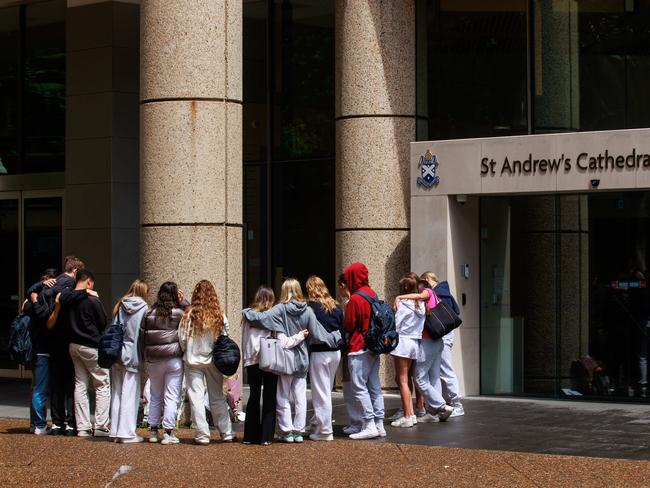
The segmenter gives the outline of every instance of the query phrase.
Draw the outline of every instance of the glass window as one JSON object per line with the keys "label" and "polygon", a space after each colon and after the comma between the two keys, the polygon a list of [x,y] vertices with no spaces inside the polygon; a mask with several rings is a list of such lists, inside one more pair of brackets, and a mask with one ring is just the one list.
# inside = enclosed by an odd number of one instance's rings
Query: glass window
{"label": "glass window", "polygon": [[66,3],[55,0],[26,6],[25,44],[24,117],[25,156],[23,172],[42,172],[64,169],[65,121],[65,21]]}
{"label": "glass window", "polygon": [[44,270],[50,268],[60,269],[62,254],[62,201],[60,197],[51,198],[30,198],[24,200],[24,279],[26,288],[39,280]]}
{"label": "glass window", "polygon": [[334,156],[334,37],[332,3],[319,0],[283,1],[274,1],[273,63],[277,68],[273,72],[274,120],[274,158],[281,160]]}
{"label": "glass window", "polygon": [[[318,273],[333,287],[334,232],[334,3],[315,0],[254,0],[244,3],[243,28],[244,32],[243,73],[244,100],[243,113],[245,254],[247,299],[251,299],[258,286],[263,283],[279,288],[283,277],[290,275],[303,280],[311,273]],[[306,235],[317,236],[310,248],[305,248]]]}
{"label": "glass window", "polygon": [[65,25],[66,4],[64,0],[52,0],[14,7],[0,9],[0,175],[21,173],[59,171],[64,170],[65,124]]}
{"label": "glass window", "polygon": [[18,6],[10,8],[0,9],[0,175],[18,172],[20,163],[19,96],[20,49],[20,37],[19,28],[20,10]]}
{"label": "glass window", "polygon": [[[527,133],[527,2],[523,0],[482,1],[472,0],[428,0],[418,3],[418,16],[426,16],[426,21],[418,20],[418,28],[426,30],[426,35],[417,37],[420,41],[418,66],[425,74],[419,73],[419,82],[427,84],[424,92],[421,86],[418,90],[419,116],[429,122],[429,139],[446,139]],[[423,96],[427,99],[426,107],[420,107]],[[425,50],[420,48],[425,42]]]}

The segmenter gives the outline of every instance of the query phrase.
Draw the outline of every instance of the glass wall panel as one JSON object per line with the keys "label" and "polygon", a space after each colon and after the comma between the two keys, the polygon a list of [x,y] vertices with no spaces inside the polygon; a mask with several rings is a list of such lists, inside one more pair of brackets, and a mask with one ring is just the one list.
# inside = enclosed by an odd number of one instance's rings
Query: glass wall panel
{"label": "glass wall panel", "polygon": [[65,23],[66,5],[64,1],[56,0],[26,6],[24,105],[25,157],[23,172],[59,171],[64,169],[65,123]]}
{"label": "glass wall panel", "polygon": [[19,215],[18,200],[12,199],[10,200],[0,200],[0,250],[0,265],[3,270],[3,278],[0,282],[0,369],[16,369],[17,365],[9,359],[8,344],[10,326],[19,309],[19,301],[21,294],[19,288]]}
{"label": "glass wall panel", "polygon": [[334,160],[275,163],[273,167],[273,260],[274,270],[273,285],[278,290],[284,277],[295,277],[303,283],[309,275],[316,274],[322,277],[330,289],[334,291],[334,277],[335,247],[333,230],[335,226],[334,211]]}
{"label": "glass wall panel", "polygon": [[418,115],[429,121],[428,139],[445,139],[499,135],[525,134],[528,130],[527,105],[527,2],[523,0],[484,1],[480,0],[429,0],[418,4],[418,16],[426,15],[426,22],[418,21],[418,29],[425,29],[427,34],[419,36],[418,52],[426,49],[426,61],[417,63],[420,70],[426,69],[426,76],[419,76],[420,83],[426,83],[426,92],[418,88],[418,100],[426,96],[427,108],[418,108]]}
{"label": "glass wall panel", "polygon": [[60,271],[62,256],[62,201],[60,197],[51,198],[30,198],[24,200],[24,281],[26,287],[39,280],[44,270],[48,268],[54,268]]}
{"label": "glass wall panel", "polygon": [[19,99],[20,47],[20,36],[19,27],[20,11],[19,7],[0,9],[0,175],[19,172],[20,162],[20,140]]}
{"label": "glass wall panel", "polygon": [[483,197],[481,203],[481,393],[486,394],[522,394],[566,398],[643,399],[647,397],[648,369],[647,358],[650,329],[650,290],[647,285],[648,265],[650,258],[650,192],[623,192],[582,195],[551,195],[496,197]]}
{"label": "glass wall panel", "polygon": [[275,0],[274,5],[273,45],[274,67],[273,79],[274,115],[274,158],[279,160],[330,157],[334,154],[334,54],[333,2],[319,0],[281,1]]}
{"label": "glass wall panel", "polygon": [[278,288],[282,279],[289,275],[304,279],[311,273],[319,273],[331,287],[334,283],[334,3],[315,0],[261,0],[244,2],[244,108],[243,144],[244,148],[244,217],[246,236],[246,292],[249,301],[262,282]]}
{"label": "glass wall panel", "polygon": [[650,70],[650,2],[646,0],[638,1],[612,0],[535,0],[534,5],[535,31],[534,50],[535,132],[624,129],[650,126],[650,98],[643,95]]}

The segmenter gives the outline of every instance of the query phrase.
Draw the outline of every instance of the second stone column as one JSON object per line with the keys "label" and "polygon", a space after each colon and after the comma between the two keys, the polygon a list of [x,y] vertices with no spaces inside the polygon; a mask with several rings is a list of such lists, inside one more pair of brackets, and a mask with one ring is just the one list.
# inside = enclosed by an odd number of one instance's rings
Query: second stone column
{"label": "second stone column", "polygon": [[189,298],[196,281],[207,278],[213,282],[232,325],[230,334],[237,339],[241,336],[238,329],[242,295],[242,83],[242,4],[240,0],[187,0],[182,6],[175,0],[142,0],[141,7],[141,127],[140,139],[141,263],[143,276],[152,287],[152,299],[162,281],[175,280]]}
{"label": "second stone column", "polygon": [[[338,274],[348,263],[362,261],[369,267],[370,283],[382,299],[390,303],[397,294],[399,278],[409,270],[410,255],[409,242],[410,227],[409,143],[415,139],[416,116],[415,91],[415,0],[378,1],[374,0],[336,0],[336,249]],[[393,386],[392,362],[389,357],[382,367],[383,386]]]}

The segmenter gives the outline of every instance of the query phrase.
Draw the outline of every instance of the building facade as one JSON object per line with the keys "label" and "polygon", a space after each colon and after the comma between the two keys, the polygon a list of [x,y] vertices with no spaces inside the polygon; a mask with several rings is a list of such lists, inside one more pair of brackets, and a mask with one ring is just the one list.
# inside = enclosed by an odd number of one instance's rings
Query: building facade
{"label": "building facade", "polygon": [[[457,334],[454,356],[465,393],[577,396],[570,392],[613,398],[643,399],[643,360],[647,344],[642,297],[618,289],[618,281],[642,290],[645,285],[647,211],[644,179],[614,183],[618,172],[601,172],[597,194],[579,178],[574,186],[544,187],[537,178],[493,177],[494,188],[483,191],[482,156],[476,164],[475,138],[496,146],[489,156],[502,164],[510,143],[527,147],[543,136],[546,149],[558,146],[554,134],[612,130],[614,139],[646,137],[633,130],[650,126],[649,98],[644,94],[645,76],[650,70],[650,3],[643,0],[332,0],[97,1],[93,0],[4,1],[0,1],[0,230],[6,279],[0,289],[0,370],[7,375],[25,375],[6,356],[7,332],[26,286],[66,254],[78,254],[98,276],[98,289],[107,306],[140,274],[155,287],[166,279],[176,280],[187,293],[201,277],[213,280],[230,317],[235,318],[261,282],[277,288],[285,276],[322,275],[332,290],[345,264],[359,260],[369,265],[372,286],[389,302],[396,296],[398,278],[406,272],[431,270],[448,279],[461,302],[465,322]],[[430,188],[416,184],[428,149],[437,160],[440,182]],[[599,363],[598,381],[611,383],[594,393],[594,372],[584,373],[587,354]],[[391,365],[386,361],[383,383],[391,386]]]}

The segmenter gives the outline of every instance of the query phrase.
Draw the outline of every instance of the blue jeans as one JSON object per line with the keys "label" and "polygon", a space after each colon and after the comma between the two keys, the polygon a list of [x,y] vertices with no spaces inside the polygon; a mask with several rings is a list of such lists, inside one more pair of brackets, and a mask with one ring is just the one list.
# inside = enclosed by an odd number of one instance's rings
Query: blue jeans
{"label": "blue jeans", "polygon": [[416,385],[423,395],[429,408],[435,411],[445,406],[445,401],[440,391],[440,384],[441,362],[444,345],[443,339],[432,340],[423,338],[420,342],[420,348],[418,360],[415,364],[414,377]]}
{"label": "blue jeans", "polygon": [[49,368],[49,355],[45,355],[37,354],[32,365],[33,379],[33,387],[31,411],[31,422],[35,427],[42,428],[46,427],[47,423],[47,412]]}

